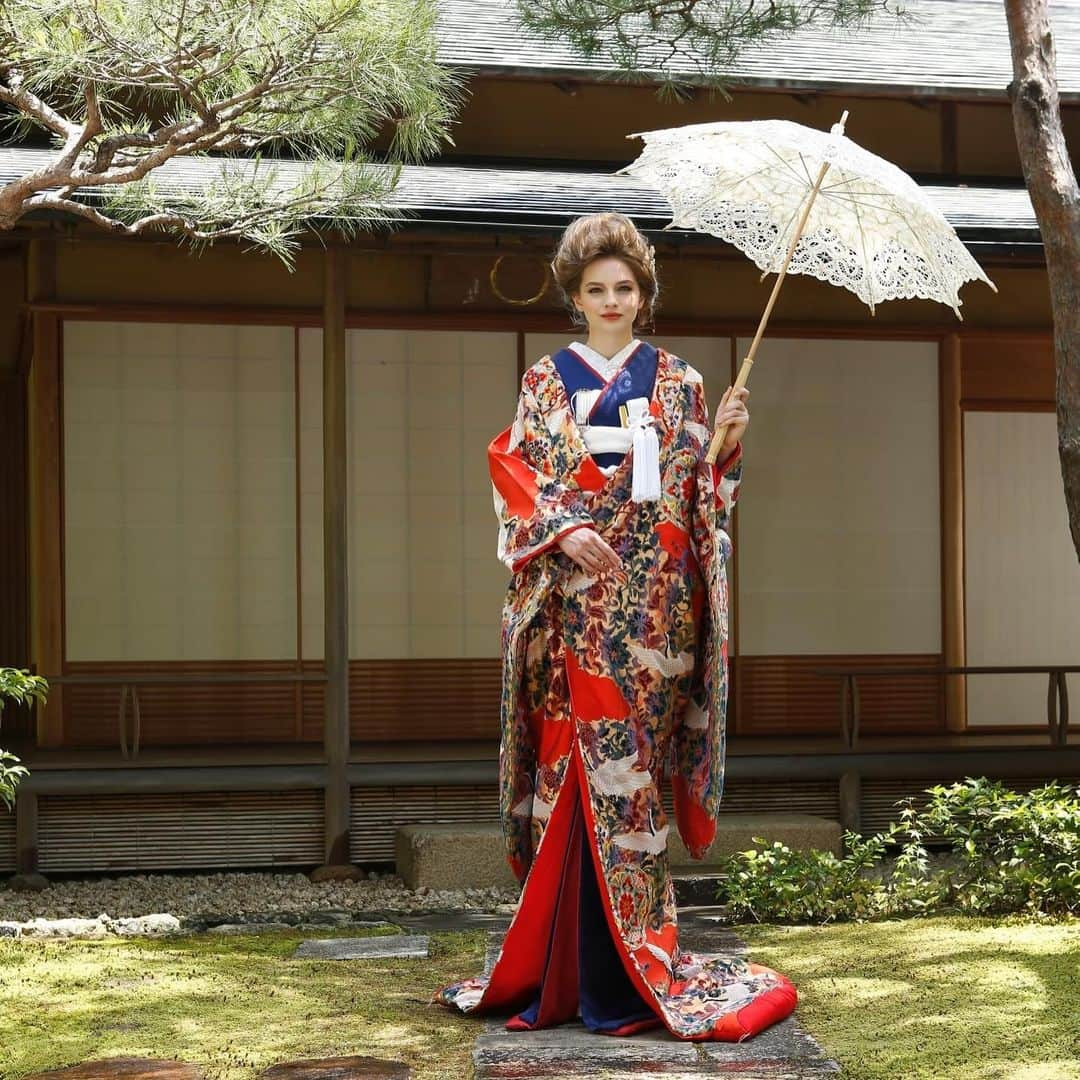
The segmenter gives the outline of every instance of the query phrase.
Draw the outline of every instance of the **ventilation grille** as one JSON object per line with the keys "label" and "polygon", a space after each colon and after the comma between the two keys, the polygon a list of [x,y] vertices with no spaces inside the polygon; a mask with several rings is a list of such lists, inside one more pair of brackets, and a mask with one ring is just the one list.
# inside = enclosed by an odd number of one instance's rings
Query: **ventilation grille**
{"label": "ventilation grille", "polygon": [[16,838],[15,817],[14,813],[8,811],[4,806],[0,804],[0,873],[13,873],[16,868]]}
{"label": "ventilation grille", "polygon": [[[861,832],[866,835],[885,830],[890,822],[900,820],[901,808],[895,805],[901,799],[912,797],[917,810],[923,809],[931,797],[925,794],[926,789],[940,784],[949,785],[956,780],[874,778],[863,780],[861,795]],[[1006,777],[993,778],[1018,793],[1024,793],[1047,784],[1050,779],[1035,777],[1012,778]],[[1059,778],[1064,783],[1077,783],[1077,779]],[[927,836],[928,840],[942,840],[938,837]]]}
{"label": "ventilation grille", "polygon": [[[498,793],[496,785],[459,786],[420,786],[352,789],[350,858],[357,863],[394,860],[394,834],[399,826],[415,824],[498,822]],[[797,781],[746,780],[728,782],[724,794],[720,812],[739,813],[808,813],[836,819],[838,804],[837,784],[833,781]],[[665,802],[669,815],[673,815],[670,788],[665,794]]]}
{"label": "ventilation grille", "polygon": [[39,813],[39,865],[43,872],[257,867],[315,865],[323,860],[323,800],[321,791],[291,791],[41,797]]}
{"label": "ventilation grille", "polygon": [[351,858],[355,862],[393,861],[395,834],[399,826],[417,824],[498,822],[498,790],[496,784],[468,786],[409,786],[378,788],[353,788],[351,800]]}
{"label": "ventilation grille", "polygon": [[720,809],[720,813],[800,813],[818,815],[834,820],[838,818],[838,782],[834,780],[804,781],[779,779],[748,779],[740,780],[727,778],[725,784]]}

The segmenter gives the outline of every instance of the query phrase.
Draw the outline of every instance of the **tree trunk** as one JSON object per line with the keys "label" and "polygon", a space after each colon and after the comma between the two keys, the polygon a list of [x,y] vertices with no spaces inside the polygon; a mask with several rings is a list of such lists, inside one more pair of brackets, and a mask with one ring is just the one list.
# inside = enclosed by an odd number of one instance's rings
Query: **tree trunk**
{"label": "tree trunk", "polygon": [[1051,295],[1056,361],[1056,394],[1059,451],[1071,536],[1080,559],[1080,193],[1062,132],[1054,48],[1046,0],[1005,0],[1011,47],[1014,80],[1009,87],[1016,137],[1025,179],[1042,236]]}

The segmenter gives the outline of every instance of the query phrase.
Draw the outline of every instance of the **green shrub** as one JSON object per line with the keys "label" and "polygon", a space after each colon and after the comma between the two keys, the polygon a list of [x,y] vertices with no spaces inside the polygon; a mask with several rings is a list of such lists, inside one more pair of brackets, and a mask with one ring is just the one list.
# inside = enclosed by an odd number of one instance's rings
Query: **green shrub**
{"label": "green shrub", "polygon": [[[46,680],[42,677],[33,675],[24,670],[0,667],[0,714],[5,701],[9,700],[19,704],[28,704],[45,701],[48,689]],[[15,792],[18,782],[28,771],[18,763],[18,758],[0,749],[0,801],[10,809],[14,804]]]}
{"label": "green shrub", "polygon": [[[876,865],[883,854],[889,836],[881,832],[865,840],[857,834],[848,831],[844,836],[847,853],[841,858],[826,850],[795,851],[777,840],[772,845],[742,852],[725,860],[721,869],[728,877],[722,887],[721,898],[737,916],[772,921],[819,922],[866,918],[879,913],[879,885],[865,873]],[[754,842],[764,845],[766,840],[754,836]]]}
{"label": "green shrub", "polygon": [[902,876],[910,880],[916,875],[915,860],[923,851],[922,838],[932,834],[948,841],[957,864],[934,875],[939,905],[970,913],[991,914],[1023,911],[1062,914],[1080,911],[1080,787],[1051,783],[1021,795],[999,782],[968,778],[962,783],[925,789],[931,798],[920,812],[908,805],[902,813],[907,835],[905,847],[912,857],[901,868]]}
{"label": "green shrub", "polygon": [[[843,857],[816,850],[795,852],[780,842],[736,854],[721,862],[725,879],[718,896],[735,918],[777,921],[822,922],[951,911],[979,914],[1026,913],[1064,914],[1080,912],[1080,788],[1051,783],[1022,795],[984,778],[967,778],[962,782],[924,789],[929,798],[920,810],[911,798],[901,803],[900,820],[868,838],[845,831]],[[944,865],[933,869],[925,843],[927,836],[946,841],[950,848]],[[885,865],[886,847],[899,848],[890,868]]]}

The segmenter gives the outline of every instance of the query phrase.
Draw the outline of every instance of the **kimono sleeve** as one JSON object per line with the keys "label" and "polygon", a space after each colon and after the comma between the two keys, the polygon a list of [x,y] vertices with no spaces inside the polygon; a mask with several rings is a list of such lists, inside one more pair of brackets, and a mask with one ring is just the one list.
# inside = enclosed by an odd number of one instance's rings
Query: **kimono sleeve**
{"label": "kimono sleeve", "polygon": [[674,733],[674,767],[672,779],[677,827],[693,858],[703,858],[714,838],[716,819],[723,790],[726,740],[728,601],[727,564],[731,555],[730,516],[737,499],[742,475],[742,443],[738,443],[726,460],[710,464],[704,459],[712,433],[702,384],[699,376],[687,381],[687,427],[700,436],[700,449],[691,511],[692,541],[708,592],[708,631],[701,647],[691,698],[681,724]]}
{"label": "kimono sleeve", "polygon": [[[695,529],[708,527],[710,522],[713,529],[722,531],[726,537],[730,530],[730,516],[737,500],[741,482],[743,449],[741,440],[726,458],[710,464],[705,461],[705,453],[712,434],[703,386],[699,380],[690,385],[692,396],[691,413],[693,421],[704,426],[708,432],[698,465]],[[728,550],[730,554],[730,540],[728,536]]]}
{"label": "kimono sleeve", "polygon": [[536,398],[527,383],[523,382],[514,423],[489,443],[488,458],[496,513],[499,519],[498,558],[515,573],[531,559],[554,546],[565,535],[575,529],[593,525],[593,520],[584,507],[581,490],[568,470],[561,469],[556,436],[549,430]]}

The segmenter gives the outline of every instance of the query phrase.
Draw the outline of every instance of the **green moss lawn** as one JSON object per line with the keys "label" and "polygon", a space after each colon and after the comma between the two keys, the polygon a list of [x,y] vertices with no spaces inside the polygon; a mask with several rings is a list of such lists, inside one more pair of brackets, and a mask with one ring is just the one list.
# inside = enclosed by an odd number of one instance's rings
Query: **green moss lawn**
{"label": "green moss lawn", "polygon": [[[291,959],[301,932],[237,937],[199,936],[173,940],[62,942],[0,939],[0,1078],[13,1080],[35,1071],[118,1054],[178,1058],[201,1066],[210,1080],[252,1080],[269,1064],[299,1058],[362,1054],[411,1063],[417,1080],[463,1080],[470,1075],[471,1045],[480,1025],[427,1002],[439,985],[480,970],[485,934],[436,934],[430,960],[332,962]],[[754,958],[788,974],[800,990],[799,1021],[842,1066],[849,1080],[988,1080],[994,1078],[1080,1079],[1080,920],[1046,923],[937,916],[929,919],[828,926],[741,926]]]}
{"label": "green moss lawn", "polygon": [[826,926],[744,926],[737,929],[748,941],[753,958],[788,974],[799,990],[798,1020],[840,1064],[848,1080],[1036,1080],[1078,1080],[1080,1076],[1080,920],[1042,924],[1015,920],[960,917],[933,918]]}
{"label": "green moss lawn", "polygon": [[[226,937],[210,935],[158,940],[42,941],[0,939],[0,1077],[11,1080],[36,1071],[109,1056],[176,1058],[202,1067],[210,1080],[247,1080],[274,1063],[302,1058],[362,1054],[410,1063],[418,1080],[467,1077],[477,1023],[429,1002],[434,991],[457,976],[479,972],[483,958],[485,934],[441,934],[432,938],[432,956],[427,960],[320,961],[291,959],[297,944],[312,933],[280,933]],[[339,930],[322,936],[349,936]]]}

